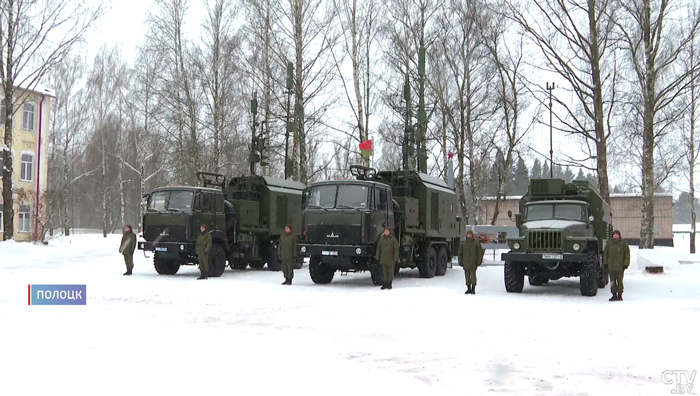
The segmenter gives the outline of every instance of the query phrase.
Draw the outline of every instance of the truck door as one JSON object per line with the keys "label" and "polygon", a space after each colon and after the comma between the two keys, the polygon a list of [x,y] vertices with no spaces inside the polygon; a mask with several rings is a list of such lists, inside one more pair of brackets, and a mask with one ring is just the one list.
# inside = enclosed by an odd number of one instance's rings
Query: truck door
{"label": "truck door", "polygon": [[206,192],[200,192],[195,199],[195,210],[194,223],[196,233],[199,233],[199,229],[202,224],[205,224],[209,230],[217,229],[216,216],[214,211],[215,205],[213,194]]}

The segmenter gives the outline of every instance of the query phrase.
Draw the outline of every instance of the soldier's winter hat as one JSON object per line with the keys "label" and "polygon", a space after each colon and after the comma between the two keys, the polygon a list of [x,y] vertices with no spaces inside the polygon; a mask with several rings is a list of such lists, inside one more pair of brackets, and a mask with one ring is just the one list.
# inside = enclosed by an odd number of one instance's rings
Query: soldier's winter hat
{"label": "soldier's winter hat", "polygon": [[468,235],[472,235],[472,236],[474,235],[472,230],[468,230],[466,234]]}
{"label": "soldier's winter hat", "polygon": [[293,230],[292,226],[291,224],[287,224],[286,223],[285,228],[290,228],[288,229]]}
{"label": "soldier's winter hat", "polygon": [[133,231],[133,229],[131,225],[126,225],[125,227],[129,229],[129,231]]}
{"label": "soldier's winter hat", "polygon": [[619,230],[614,230],[613,232],[613,236],[617,234],[621,239],[621,234]]}

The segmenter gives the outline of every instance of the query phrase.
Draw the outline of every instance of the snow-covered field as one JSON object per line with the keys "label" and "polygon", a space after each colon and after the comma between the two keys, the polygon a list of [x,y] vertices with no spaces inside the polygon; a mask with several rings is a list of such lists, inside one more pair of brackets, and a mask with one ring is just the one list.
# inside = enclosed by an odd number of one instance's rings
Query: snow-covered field
{"label": "snow-covered field", "polygon": [[[371,285],[369,274],[338,275],[330,285],[313,285],[306,267],[295,272],[294,286],[282,286],[282,273],[249,270],[243,272],[227,269],[222,277],[197,282],[198,269],[184,266],[176,276],[159,276],[141,252],[137,250],[133,277],[122,276],[124,265],[118,251],[119,235],[79,235],[43,246],[0,241],[0,395],[342,395],[491,395],[670,395],[675,386],[661,382],[663,370],[700,370],[700,258],[687,254],[685,248],[655,250],[661,256],[681,264],[663,275],[646,274],[635,266],[625,276],[625,301],[612,304],[607,286],[591,299],[580,295],[577,279],[554,281],[543,287],[526,286],[522,294],[509,294],[504,291],[501,265],[489,262],[478,270],[477,295],[464,295],[463,274],[459,267],[450,268],[446,276],[420,280],[417,270],[401,270],[390,292]],[[27,306],[28,284],[87,284],[87,306]],[[700,394],[698,379],[692,394]]]}

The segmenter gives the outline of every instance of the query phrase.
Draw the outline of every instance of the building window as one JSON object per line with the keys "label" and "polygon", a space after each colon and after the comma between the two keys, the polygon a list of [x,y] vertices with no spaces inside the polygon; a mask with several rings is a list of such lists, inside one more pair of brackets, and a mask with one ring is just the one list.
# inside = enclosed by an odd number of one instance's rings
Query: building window
{"label": "building window", "polygon": [[23,109],[23,129],[28,130],[34,131],[35,108],[35,105],[32,103],[25,103]]}
{"label": "building window", "polygon": [[19,218],[18,231],[21,233],[27,233],[31,232],[31,207],[28,205],[19,205]]}
{"label": "building window", "polygon": [[29,152],[21,152],[21,170],[20,181],[33,181],[33,170],[34,154]]}

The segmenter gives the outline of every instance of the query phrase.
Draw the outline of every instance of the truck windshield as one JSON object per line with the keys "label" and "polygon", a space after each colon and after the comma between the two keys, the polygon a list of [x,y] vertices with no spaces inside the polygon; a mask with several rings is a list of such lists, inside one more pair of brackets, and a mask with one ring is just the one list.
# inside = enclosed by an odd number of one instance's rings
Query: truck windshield
{"label": "truck windshield", "polygon": [[314,187],[310,189],[306,204],[306,208],[327,209],[364,209],[368,207],[369,190],[368,186],[356,185],[327,185]]}
{"label": "truck windshield", "polygon": [[584,221],[586,217],[585,205],[573,204],[540,204],[528,206],[526,213],[526,221],[547,220],[556,219]]}
{"label": "truck windshield", "polygon": [[148,202],[148,210],[161,212],[164,211],[176,212],[191,213],[192,211],[193,191],[160,191],[152,194]]}

